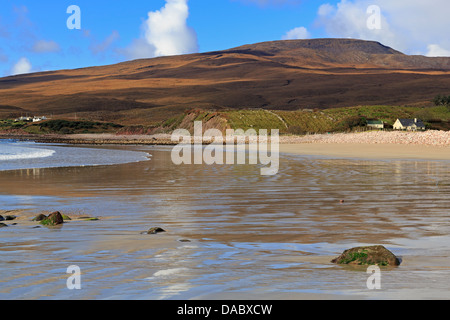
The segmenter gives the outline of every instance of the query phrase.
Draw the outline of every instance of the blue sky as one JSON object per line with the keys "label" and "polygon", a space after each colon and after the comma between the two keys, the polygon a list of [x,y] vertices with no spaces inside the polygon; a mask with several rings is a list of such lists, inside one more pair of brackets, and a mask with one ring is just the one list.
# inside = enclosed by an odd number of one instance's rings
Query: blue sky
{"label": "blue sky", "polygon": [[[433,0],[428,2],[411,0],[337,0],[333,1],[307,0],[136,0],[129,1],[81,0],[65,1],[61,0],[3,0],[0,12],[0,76],[49,70],[68,69],[115,63],[138,58],[226,49],[246,44],[275,40],[330,37],[347,37],[379,41],[405,53],[435,56],[450,56],[450,41],[447,32],[450,28],[449,20],[450,6],[448,0]],[[67,21],[71,15],[66,12],[70,4],[80,7],[81,30],[67,28]],[[370,28],[366,25],[369,18],[378,23],[378,28]],[[379,13],[367,11],[372,4],[379,8]]]}

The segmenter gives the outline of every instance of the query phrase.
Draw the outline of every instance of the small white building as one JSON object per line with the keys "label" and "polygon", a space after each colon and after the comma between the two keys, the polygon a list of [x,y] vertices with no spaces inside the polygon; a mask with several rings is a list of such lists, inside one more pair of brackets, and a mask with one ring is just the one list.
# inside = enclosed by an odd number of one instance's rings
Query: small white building
{"label": "small white building", "polygon": [[384,125],[385,126],[383,121],[375,120],[368,120],[367,123],[367,127],[373,128],[376,129],[384,129]]}
{"label": "small white building", "polygon": [[35,116],[32,121],[35,122],[40,122],[47,119],[45,116],[41,117],[37,117]]}
{"label": "small white building", "polygon": [[399,119],[394,123],[393,128],[395,130],[400,130],[413,131],[424,130],[427,128],[426,127],[422,120],[416,118],[414,119]]}
{"label": "small white building", "polygon": [[31,121],[34,119],[31,117],[26,116],[22,116],[19,118],[15,119],[15,122],[24,121]]}

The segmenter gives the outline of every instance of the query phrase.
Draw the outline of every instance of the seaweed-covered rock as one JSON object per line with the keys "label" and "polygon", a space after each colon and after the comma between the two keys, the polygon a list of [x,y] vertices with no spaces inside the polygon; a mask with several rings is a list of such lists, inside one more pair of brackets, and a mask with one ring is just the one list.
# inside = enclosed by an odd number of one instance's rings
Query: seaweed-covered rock
{"label": "seaweed-covered rock", "polygon": [[64,223],[64,220],[60,212],[55,212],[51,214],[45,219],[40,222],[43,225],[49,226],[53,226],[60,225]]}
{"label": "seaweed-covered rock", "polygon": [[148,234],[156,234],[166,232],[165,230],[159,227],[156,227],[149,229],[147,233]]}
{"label": "seaweed-covered rock", "polygon": [[39,222],[44,220],[47,219],[47,216],[43,214],[39,214],[39,215],[32,219],[32,221],[35,221]]}
{"label": "seaweed-covered rock", "polygon": [[0,228],[7,227],[9,226],[3,223],[0,223]]}
{"label": "seaweed-covered rock", "polygon": [[390,251],[383,246],[380,245],[378,246],[357,247],[345,251],[338,257],[331,262],[334,263],[339,264],[362,265],[367,265],[390,266],[400,266],[400,260]]}

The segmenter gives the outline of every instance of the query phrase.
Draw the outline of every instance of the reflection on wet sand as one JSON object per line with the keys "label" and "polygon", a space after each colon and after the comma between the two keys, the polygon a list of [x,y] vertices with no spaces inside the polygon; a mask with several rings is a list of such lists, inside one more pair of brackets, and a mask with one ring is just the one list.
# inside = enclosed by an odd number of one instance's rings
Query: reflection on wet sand
{"label": "reflection on wet sand", "polygon": [[[349,298],[449,298],[447,281],[450,271],[448,237],[450,226],[448,216],[450,204],[450,175],[447,161],[366,160],[332,159],[294,155],[282,155],[279,174],[273,176],[261,177],[258,165],[228,165],[172,165],[169,147],[131,147],[152,153],[152,161],[111,166],[40,169],[38,174],[28,174],[25,170],[0,172],[0,197],[5,209],[29,209],[22,214],[28,217],[39,211],[81,212],[91,216],[106,217],[98,223],[71,222],[58,229],[32,228],[33,224],[23,218],[17,226],[0,231],[0,240],[5,249],[0,252],[0,268],[10,270],[0,281],[0,298],[145,298],[149,299],[198,298],[221,298],[230,295],[237,298]],[[365,270],[349,269],[331,264],[330,260],[345,249],[359,244],[383,244],[403,258],[402,267],[383,272],[383,292],[367,291]],[[83,289],[78,292],[69,292],[65,286],[66,268],[72,264],[79,265],[83,273]],[[140,235],[142,231],[155,226],[162,227],[169,232],[159,235]]]}

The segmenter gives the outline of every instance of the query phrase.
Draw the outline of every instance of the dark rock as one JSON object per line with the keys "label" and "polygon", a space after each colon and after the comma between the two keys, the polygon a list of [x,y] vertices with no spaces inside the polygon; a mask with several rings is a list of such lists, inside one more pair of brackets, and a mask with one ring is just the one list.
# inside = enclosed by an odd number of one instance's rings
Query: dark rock
{"label": "dark rock", "polygon": [[39,215],[35,217],[32,221],[36,221],[39,222],[44,220],[47,219],[47,216],[43,214],[39,214]]}
{"label": "dark rock", "polygon": [[362,265],[367,265],[390,266],[400,266],[400,261],[392,252],[388,250],[383,246],[375,246],[359,247],[350,249],[345,251],[338,257],[331,262],[334,263],[339,264]]}
{"label": "dark rock", "polygon": [[190,240],[186,239],[181,239],[177,241],[179,241],[180,242],[185,243],[192,242]]}
{"label": "dark rock", "polygon": [[64,220],[60,212],[55,212],[51,214],[45,219],[40,222],[43,225],[49,226],[53,226],[60,225],[64,223]]}
{"label": "dark rock", "polygon": [[5,218],[4,217],[0,215],[0,221],[5,221]]}
{"label": "dark rock", "polygon": [[157,227],[153,228],[152,228],[148,230],[147,234],[156,234],[166,232],[164,229]]}
{"label": "dark rock", "polygon": [[3,223],[0,223],[0,228],[7,227],[9,226]]}
{"label": "dark rock", "polygon": [[9,216],[5,216],[5,220],[7,221],[11,221],[16,219],[18,217],[11,215],[7,215]]}

